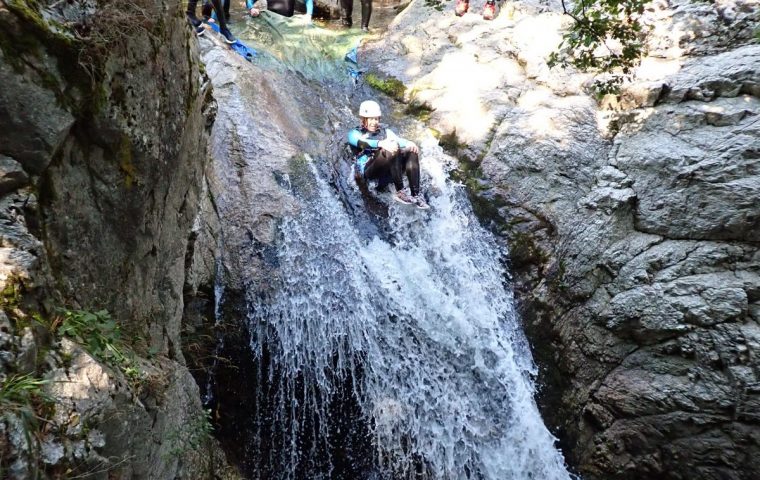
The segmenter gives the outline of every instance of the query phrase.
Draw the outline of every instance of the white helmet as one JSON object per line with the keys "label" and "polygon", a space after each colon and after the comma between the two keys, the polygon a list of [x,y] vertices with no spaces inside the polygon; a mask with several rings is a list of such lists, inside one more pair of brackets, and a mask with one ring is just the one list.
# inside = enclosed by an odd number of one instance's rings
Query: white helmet
{"label": "white helmet", "polygon": [[378,103],[371,100],[361,102],[359,110],[359,116],[364,117],[378,117],[382,116],[380,107]]}

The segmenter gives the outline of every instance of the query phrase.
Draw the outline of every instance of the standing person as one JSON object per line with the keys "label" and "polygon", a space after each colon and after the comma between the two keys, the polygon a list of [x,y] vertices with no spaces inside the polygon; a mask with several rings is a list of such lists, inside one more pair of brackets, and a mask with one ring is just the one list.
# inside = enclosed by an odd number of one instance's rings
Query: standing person
{"label": "standing person", "polygon": [[305,21],[310,22],[311,22],[313,14],[314,4],[314,0],[303,0],[303,2],[305,6]]}
{"label": "standing person", "polygon": [[[420,171],[418,155],[420,150],[415,143],[411,141],[398,136],[391,130],[380,125],[381,110],[378,103],[370,99],[361,103],[359,110],[359,117],[361,125],[351,130],[348,134],[348,141],[355,155],[355,166],[357,178],[378,182],[377,190],[382,190],[392,181],[396,190],[394,200],[404,204],[414,204],[421,209],[430,208],[420,193]],[[403,180],[404,173],[407,177],[411,196],[405,193]]]}
{"label": "standing person", "polygon": [[[482,15],[485,20],[491,20],[495,18],[496,14],[496,7],[495,0],[487,0],[483,11]],[[461,17],[468,11],[469,7],[469,0],[457,0],[455,8],[455,14]]]}
{"label": "standing person", "polygon": [[[202,14],[205,22],[217,22],[217,16],[213,8],[213,4],[211,0],[204,0],[202,7]],[[222,4],[226,20],[230,20],[230,0],[219,0]]]}
{"label": "standing person", "polygon": [[[219,25],[220,33],[228,44],[233,44],[237,41],[230,31],[227,26],[225,13],[220,0],[211,0],[213,7],[216,12]],[[195,13],[197,6],[198,0],[188,0],[188,5],[186,14],[189,22],[196,30],[200,35],[199,28],[203,28],[201,20],[196,17]]]}
{"label": "standing person", "polygon": [[[361,4],[362,8],[361,13],[361,27],[362,31],[367,32],[369,31],[368,27],[372,11],[372,0],[361,0]],[[352,27],[353,0],[341,0],[342,24],[347,27]]]}

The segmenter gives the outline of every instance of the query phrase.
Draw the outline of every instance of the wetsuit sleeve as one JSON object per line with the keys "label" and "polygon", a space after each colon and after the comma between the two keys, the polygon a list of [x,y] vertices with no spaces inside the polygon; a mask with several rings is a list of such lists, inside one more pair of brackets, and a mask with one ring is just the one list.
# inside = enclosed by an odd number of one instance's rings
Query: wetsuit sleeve
{"label": "wetsuit sleeve", "polygon": [[370,139],[362,138],[362,135],[360,131],[356,129],[352,129],[348,135],[348,143],[353,146],[362,149],[377,149],[379,141],[374,139]]}
{"label": "wetsuit sleeve", "polygon": [[398,144],[399,148],[403,149],[407,147],[410,142],[408,140],[401,137],[395,134],[396,133],[389,129],[386,129],[386,132],[387,138],[391,139],[395,139]]}

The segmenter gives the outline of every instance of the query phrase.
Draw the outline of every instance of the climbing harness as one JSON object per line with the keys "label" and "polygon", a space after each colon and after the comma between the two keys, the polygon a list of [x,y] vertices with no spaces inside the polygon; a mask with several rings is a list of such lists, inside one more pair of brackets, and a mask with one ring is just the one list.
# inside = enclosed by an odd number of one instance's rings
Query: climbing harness
{"label": "climbing harness", "polygon": [[358,64],[358,48],[360,40],[358,40],[356,45],[348,51],[344,57],[344,61],[348,64],[346,67],[349,75],[354,83],[354,87],[358,86],[359,80],[362,73],[366,72],[366,68],[360,68]]}

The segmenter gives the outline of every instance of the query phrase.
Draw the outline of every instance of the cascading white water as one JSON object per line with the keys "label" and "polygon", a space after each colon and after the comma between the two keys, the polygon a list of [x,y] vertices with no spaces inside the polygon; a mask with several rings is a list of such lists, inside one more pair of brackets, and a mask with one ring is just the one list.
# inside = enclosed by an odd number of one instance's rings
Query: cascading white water
{"label": "cascading white water", "polygon": [[[264,298],[251,298],[250,320],[254,349],[262,359],[265,347],[281,378],[275,417],[289,433],[292,450],[285,454],[293,472],[299,460],[298,437],[309,427],[318,442],[330,443],[325,429],[330,420],[327,402],[339,389],[345,375],[353,376],[354,395],[372,428],[377,454],[376,465],[394,478],[471,479],[569,479],[563,460],[534,403],[534,367],[515,316],[512,297],[500,259],[504,254],[473,216],[462,187],[447,179],[451,161],[432,138],[423,142],[421,161],[432,208],[428,213],[393,204],[389,208],[390,239],[363,238],[334,192],[309,159],[302,178],[291,178],[294,192],[303,198],[300,213],[282,223],[278,276],[272,279],[274,293]],[[314,410],[319,420],[306,427],[304,417]],[[292,472],[281,478],[297,478]]]}

